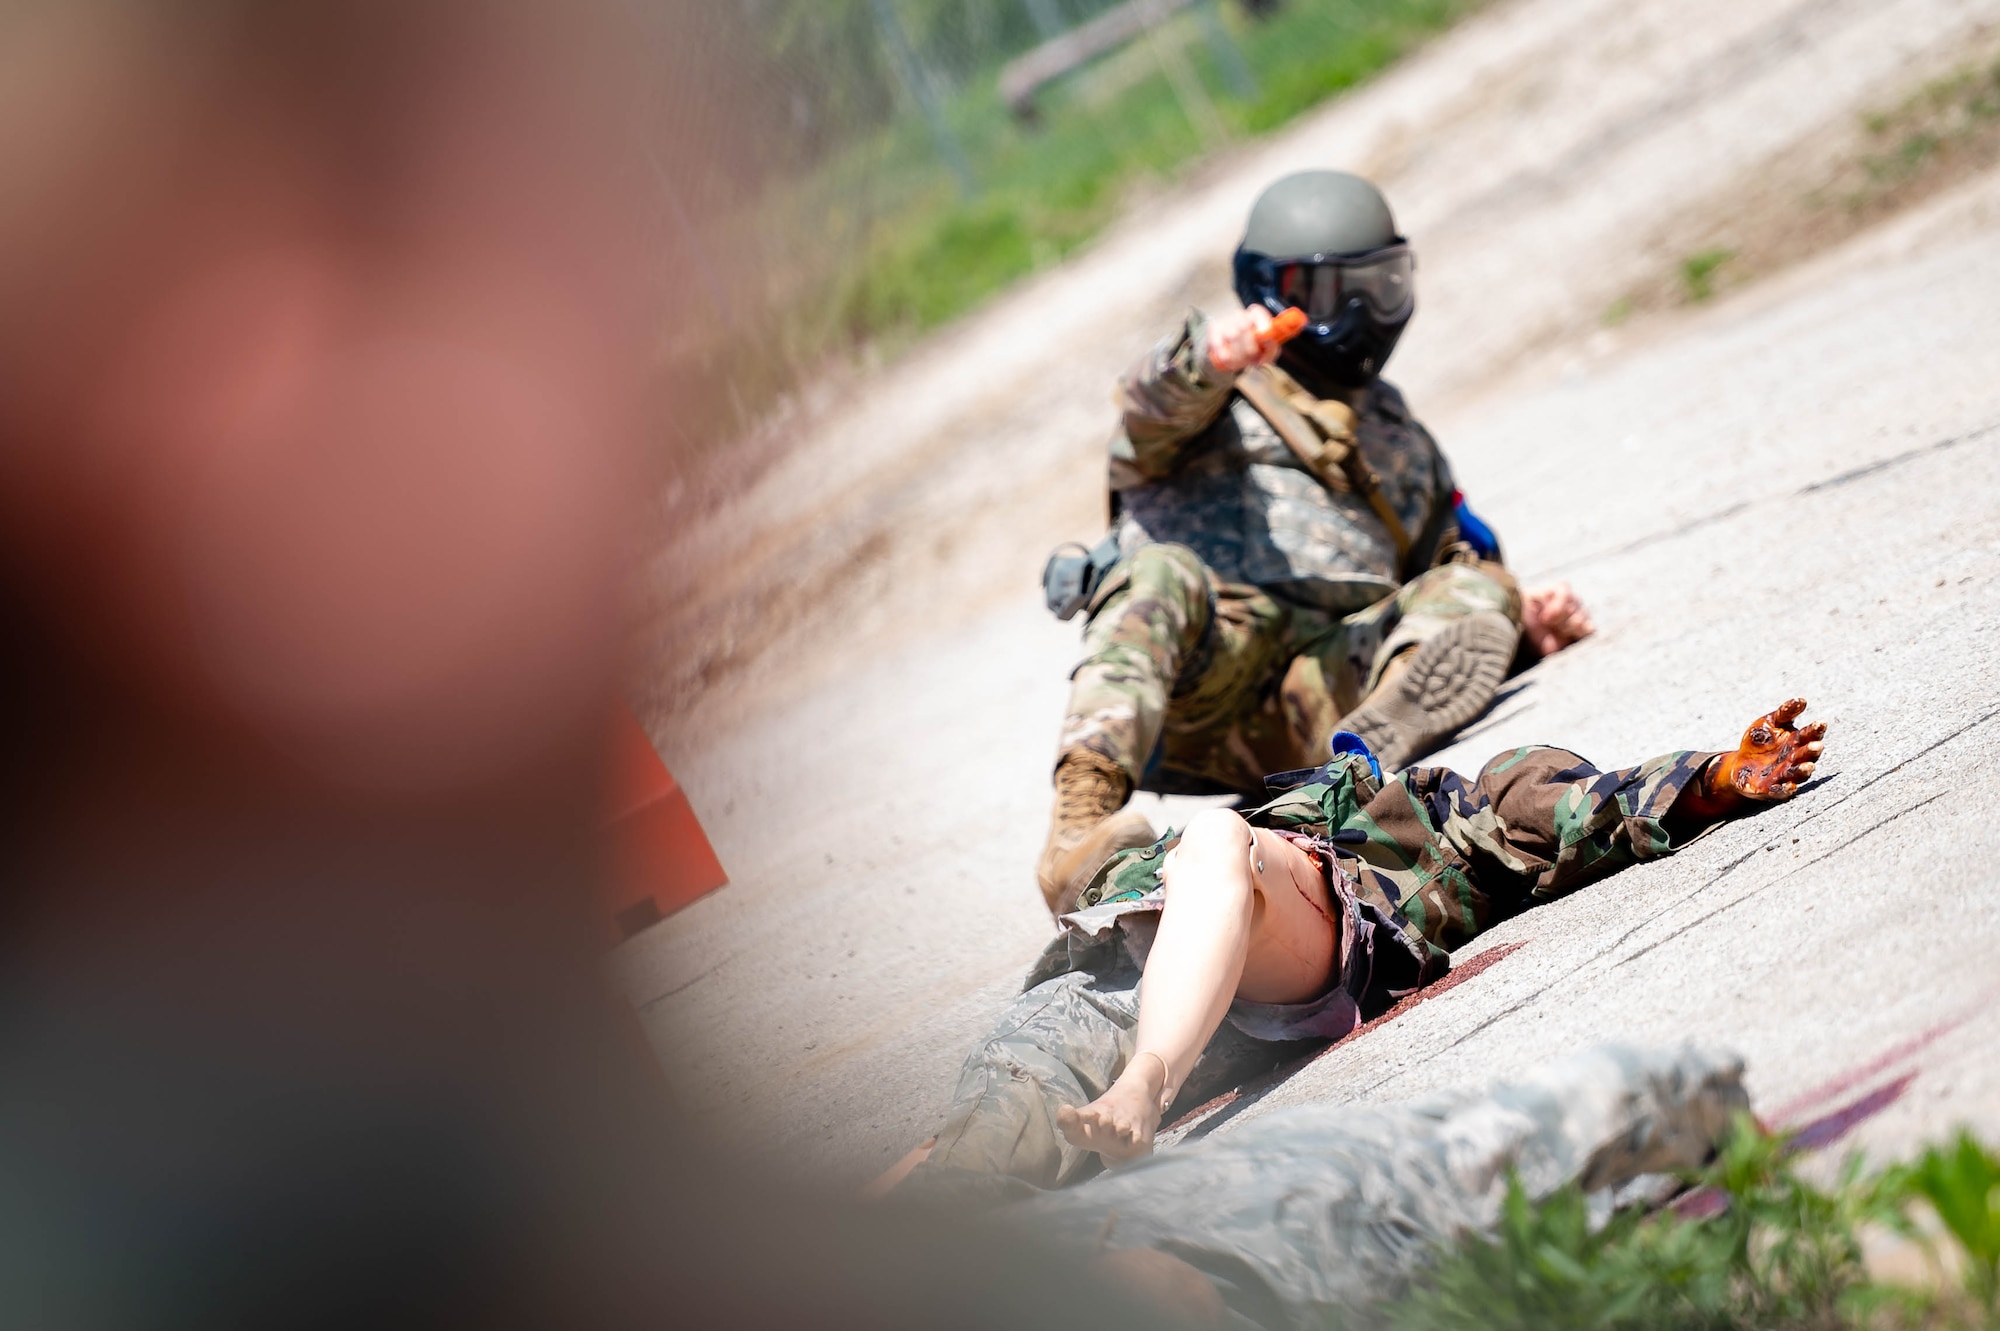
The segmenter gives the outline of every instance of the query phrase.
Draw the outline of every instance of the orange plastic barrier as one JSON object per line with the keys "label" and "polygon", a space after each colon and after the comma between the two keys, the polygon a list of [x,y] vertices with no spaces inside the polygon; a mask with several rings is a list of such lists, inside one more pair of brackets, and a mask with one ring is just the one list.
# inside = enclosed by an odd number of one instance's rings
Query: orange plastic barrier
{"label": "orange plastic barrier", "polygon": [[684,792],[664,764],[638,720],[622,707],[617,715],[612,792],[614,810],[609,824],[612,860],[606,909],[616,936],[622,940],[729,881]]}

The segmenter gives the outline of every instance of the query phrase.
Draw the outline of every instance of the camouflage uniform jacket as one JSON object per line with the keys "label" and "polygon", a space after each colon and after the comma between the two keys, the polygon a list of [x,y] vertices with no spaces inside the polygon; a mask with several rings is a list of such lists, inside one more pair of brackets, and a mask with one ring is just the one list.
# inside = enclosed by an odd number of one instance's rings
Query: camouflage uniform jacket
{"label": "camouflage uniform jacket", "polygon": [[1357,447],[1411,539],[1410,557],[1399,567],[1395,545],[1379,516],[1359,494],[1329,492],[1296,458],[1270,424],[1235,389],[1235,376],[1216,370],[1205,357],[1207,319],[1193,310],[1180,331],[1160,344],[1120,382],[1122,429],[1111,445],[1112,508],[1121,548],[1126,555],[1147,542],[1172,542],[1190,547],[1221,581],[1253,585],[1288,600],[1337,614],[1348,614],[1380,600],[1432,563],[1451,519],[1453,482],[1448,463],[1431,435],[1409,412],[1399,391],[1381,379],[1355,395]]}
{"label": "camouflage uniform jacket", "polygon": [[[1270,779],[1293,786],[1245,816],[1250,823],[1285,833],[1317,855],[1349,919],[1363,921],[1373,939],[1364,953],[1345,943],[1342,950],[1373,973],[1335,975],[1333,987],[1349,991],[1356,1014],[1364,1020],[1408,989],[1443,974],[1448,954],[1493,924],[1637,862],[1679,849],[1665,822],[1672,805],[1713,754],[1681,750],[1607,773],[1566,750],[1532,745],[1497,756],[1472,783],[1450,769],[1416,767],[1381,783],[1364,756],[1343,753],[1325,766]],[[1159,867],[1178,836],[1171,831],[1153,845],[1119,853],[1101,868],[1064,924],[1089,938],[1119,913],[1164,902]],[[1028,985],[1063,971],[1081,952],[1059,936]],[[1264,1039],[1277,1013],[1245,1011],[1231,1020]],[[1332,1037],[1323,1022],[1309,1033]]]}

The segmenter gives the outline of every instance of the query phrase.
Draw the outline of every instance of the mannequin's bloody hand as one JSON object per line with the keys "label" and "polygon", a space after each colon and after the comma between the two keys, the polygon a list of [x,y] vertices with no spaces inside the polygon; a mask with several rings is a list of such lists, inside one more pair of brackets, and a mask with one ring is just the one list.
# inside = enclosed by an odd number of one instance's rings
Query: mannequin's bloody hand
{"label": "mannequin's bloody hand", "polygon": [[1700,775],[1683,789],[1669,813],[1679,838],[1693,833],[1699,826],[1742,811],[1748,803],[1789,800],[1813,773],[1823,747],[1824,723],[1814,723],[1801,728],[1793,724],[1808,704],[1802,699],[1791,699],[1751,724],[1737,749],[1711,758]]}
{"label": "mannequin's bloody hand", "polygon": [[1744,734],[1737,751],[1721,754],[1708,776],[1708,788],[1717,795],[1727,791],[1752,801],[1775,801],[1789,799],[1814,772],[1826,728],[1820,721],[1800,728],[1792,724],[1808,705],[1804,699],[1792,699],[1753,722]]}

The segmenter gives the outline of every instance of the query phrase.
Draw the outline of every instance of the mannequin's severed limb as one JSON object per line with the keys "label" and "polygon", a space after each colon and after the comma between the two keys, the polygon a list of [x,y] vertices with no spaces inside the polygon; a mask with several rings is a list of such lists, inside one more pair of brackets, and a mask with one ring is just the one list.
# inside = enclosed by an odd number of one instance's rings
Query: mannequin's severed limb
{"label": "mannequin's severed limb", "polygon": [[1058,1127],[1070,1141],[1115,1163],[1149,1153],[1162,1111],[1184,1081],[1236,996],[1269,1003],[1299,1002],[1323,991],[1333,970],[1338,941],[1335,919],[1320,865],[1293,843],[1268,829],[1252,829],[1238,813],[1211,809],[1195,817],[1161,870],[1168,897],[1142,978],[1135,1053],[1110,1089],[1080,1110],[1065,1105],[1057,1112]]}

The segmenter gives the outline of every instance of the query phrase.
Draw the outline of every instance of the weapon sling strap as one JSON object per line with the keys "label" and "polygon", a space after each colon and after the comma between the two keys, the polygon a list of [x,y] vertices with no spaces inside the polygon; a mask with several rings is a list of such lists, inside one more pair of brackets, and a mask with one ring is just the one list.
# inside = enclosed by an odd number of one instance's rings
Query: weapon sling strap
{"label": "weapon sling strap", "polygon": [[1310,474],[1330,491],[1361,494],[1384,525],[1396,550],[1399,567],[1407,563],[1411,542],[1401,520],[1383,494],[1378,481],[1355,446],[1353,411],[1343,403],[1315,398],[1287,374],[1272,366],[1254,366],[1239,375],[1235,389],[1261,414]]}

